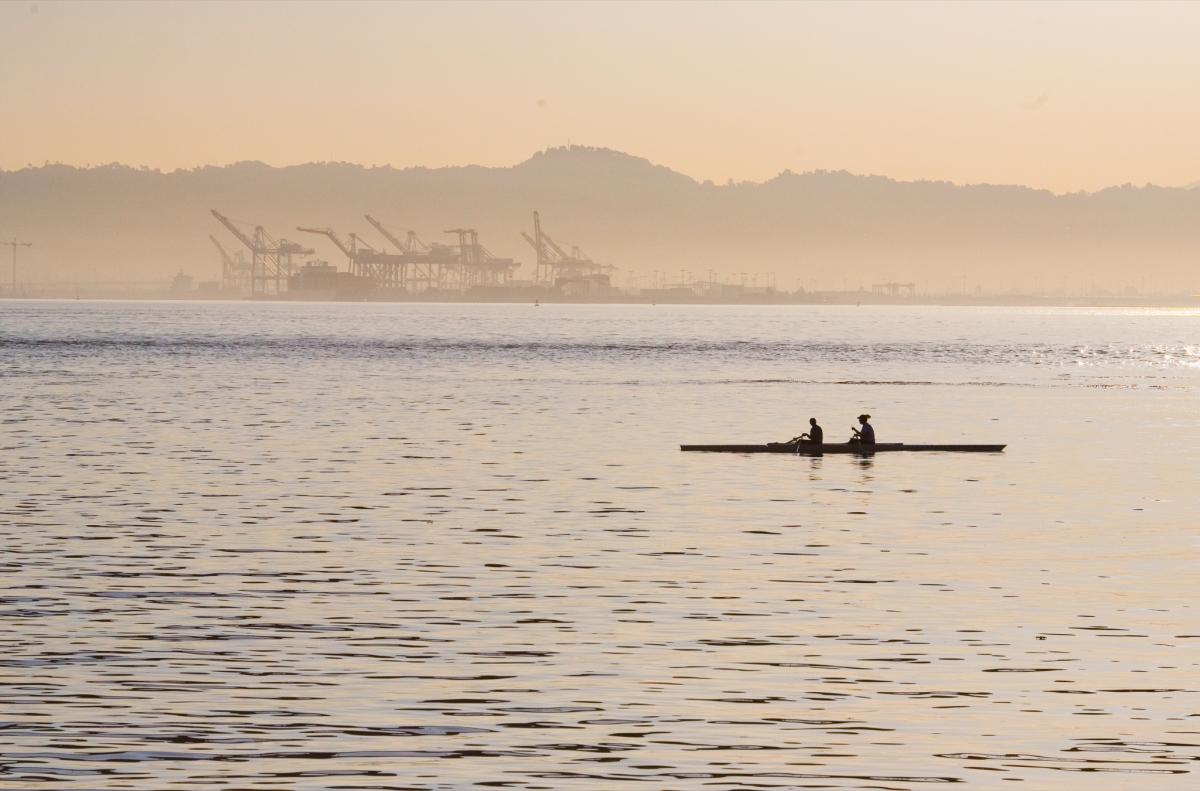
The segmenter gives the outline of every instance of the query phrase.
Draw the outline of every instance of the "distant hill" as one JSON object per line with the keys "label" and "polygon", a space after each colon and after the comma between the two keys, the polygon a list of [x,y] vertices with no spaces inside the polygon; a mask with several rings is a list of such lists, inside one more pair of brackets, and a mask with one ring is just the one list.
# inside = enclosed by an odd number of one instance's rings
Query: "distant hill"
{"label": "distant hill", "polygon": [[341,256],[324,238],[295,232],[297,224],[328,226],[384,243],[361,217],[368,212],[398,230],[414,229],[427,241],[449,241],[444,228],[477,227],[483,243],[497,254],[531,263],[532,252],[518,235],[538,208],[548,231],[561,243],[577,243],[595,259],[621,267],[615,282],[626,285],[630,274],[700,277],[773,272],[780,288],[838,288],[887,280],[914,281],[926,288],[1077,290],[1089,288],[1196,289],[1200,284],[1200,190],[1123,185],[1092,193],[1059,194],[1017,186],[911,182],[839,172],[783,173],[764,183],[703,183],[641,158],[606,149],[571,147],[546,150],[513,167],[371,168],[345,163],[317,163],[277,168],[254,162],[166,173],[117,165],[81,169],[57,164],[0,173],[0,236],[17,235],[36,244],[23,254],[39,280],[163,280],[181,269],[199,279],[216,279],[220,263],[207,237],[211,232],[231,247],[237,244],[209,214],[211,208],[314,247],[321,257],[341,264]]}

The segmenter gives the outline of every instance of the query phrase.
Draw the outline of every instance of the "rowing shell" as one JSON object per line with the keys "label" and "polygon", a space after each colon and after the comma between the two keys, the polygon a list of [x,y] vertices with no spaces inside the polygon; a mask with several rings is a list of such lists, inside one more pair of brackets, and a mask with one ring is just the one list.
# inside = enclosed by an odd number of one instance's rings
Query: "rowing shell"
{"label": "rowing shell", "polygon": [[844,454],[869,454],[883,452],[974,452],[991,453],[1004,451],[1006,444],[925,444],[879,443],[872,446],[864,446],[857,443],[826,443],[820,446],[809,443],[769,443],[760,445],[750,444],[708,445],[680,445],[682,451],[741,453],[780,453],[798,455]]}

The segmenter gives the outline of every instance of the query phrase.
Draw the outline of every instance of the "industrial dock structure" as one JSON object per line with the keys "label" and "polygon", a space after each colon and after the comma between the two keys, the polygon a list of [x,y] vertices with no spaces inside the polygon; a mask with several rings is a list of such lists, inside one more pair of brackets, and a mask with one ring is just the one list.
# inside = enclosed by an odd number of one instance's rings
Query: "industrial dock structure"
{"label": "industrial dock structure", "polygon": [[[287,238],[274,236],[261,225],[236,221],[215,209],[210,212],[239,245],[231,250],[214,235],[209,236],[221,259],[221,282],[200,284],[193,295],[227,298],[380,301],[523,301],[804,304],[916,303],[916,283],[889,282],[839,291],[806,290],[797,282],[796,291],[779,291],[772,273],[735,273],[731,282],[721,282],[711,270],[701,277],[684,269],[677,272],[626,273],[626,288],[614,285],[615,266],[595,261],[577,245],[558,241],[543,227],[540,211],[532,211],[532,228],[518,232],[534,256],[527,266],[515,259],[498,256],[481,243],[477,228],[455,227],[441,231],[441,241],[424,241],[414,229],[400,230],[367,213],[362,218],[379,237],[372,242],[356,231],[344,233],[324,225],[297,225],[294,230],[320,243],[336,263],[318,257],[318,250]],[[191,284],[179,274],[171,287],[170,296],[186,297]]]}
{"label": "industrial dock structure", "polygon": [[481,243],[476,228],[458,227],[443,230],[449,241],[425,243],[414,230],[396,231],[368,213],[363,218],[386,242],[373,244],[354,231],[344,236],[331,227],[297,226],[296,232],[325,237],[345,260],[345,268],[314,257],[315,250],[286,238],[272,236],[263,226],[238,223],[215,209],[210,213],[242,246],[232,255],[215,236],[209,236],[220,255],[222,267],[221,293],[256,298],[341,299],[398,299],[488,297],[565,297],[602,298],[611,294],[613,265],[595,263],[578,246],[564,247],[542,229],[539,212],[533,212],[533,234],[520,232],[533,249],[535,260],[527,279],[517,278],[520,261],[495,255]]}
{"label": "industrial dock structure", "polygon": [[[232,237],[232,241],[208,234],[220,260],[221,280],[196,282],[181,271],[167,283],[73,283],[68,289],[78,297],[82,287],[133,288],[154,287],[155,295],[173,299],[219,299],[514,302],[627,302],[631,303],[860,305],[869,304],[1022,305],[1196,305],[1200,294],[1152,295],[1129,289],[1117,294],[1104,291],[1040,294],[985,292],[981,286],[938,292],[911,282],[887,281],[854,286],[844,281],[839,289],[796,280],[795,290],[779,289],[774,273],[727,272],[721,280],[713,270],[700,274],[684,270],[624,271],[624,289],[614,283],[617,267],[591,259],[578,245],[561,242],[543,228],[540,212],[533,210],[531,228],[519,232],[533,256],[528,263],[496,255],[483,244],[475,227],[444,228],[438,241],[425,242],[414,229],[399,230],[368,213],[362,218],[383,241],[365,239],[358,231],[343,233],[329,226],[297,225],[294,230],[314,246],[270,233],[262,224],[235,220],[213,208],[211,215]],[[62,296],[63,287],[49,292],[48,284],[30,283],[17,291],[15,260],[9,296]],[[129,290],[114,292],[127,297]]]}

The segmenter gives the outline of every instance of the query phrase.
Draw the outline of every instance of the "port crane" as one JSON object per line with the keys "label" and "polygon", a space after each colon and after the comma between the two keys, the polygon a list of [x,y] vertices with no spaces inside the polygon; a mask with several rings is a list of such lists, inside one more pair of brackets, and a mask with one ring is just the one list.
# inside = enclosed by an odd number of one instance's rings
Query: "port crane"
{"label": "port crane", "polygon": [[449,246],[436,243],[429,245],[425,244],[412,229],[407,232],[406,238],[402,240],[379,220],[368,214],[363,217],[398,250],[406,264],[404,271],[404,287],[414,293],[447,287],[458,272],[458,257]]}
{"label": "port crane", "polygon": [[231,289],[239,291],[247,289],[249,285],[249,268],[240,249],[233,256],[228,252],[215,236],[210,233],[209,238],[220,254],[222,261],[222,274],[221,283],[222,289]]}
{"label": "port crane", "polygon": [[368,279],[378,288],[407,290],[409,261],[407,253],[392,254],[376,248],[355,233],[349,233],[347,243],[331,228],[297,227],[299,231],[323,235],[328,237],[348,259],[350,271],[355,276]]}
{"label": "port crane", "polygon": [[402,241],[381,222],[371,215],[367,214],[363,217],[386,239],[397,248],[400,253],[413,253],[428,249],[417,237],[415,231],[409,230],[407,234],[407,241]]}
{"label": "port crane", "polygon": [[347,257],[351,272],[359,275],[359,257],[361,253],[378,254],[378,250],[354,233],[349,234],[349,243],[343,241],[333,229],[326,227],[297,227],[298,231],[327,236],[343,254]]}
{"label": "port crane", "polygon": [[32,247],[32,243],[20,241],[15,237],[10,241],[6,241],[0,244],[11,247],[12,255],[12,289],[11,296],[15,297],[17,293],[17,249],[20,247]]}
{"label": "port crane", "polygon": [[226,216],[214,209],[210,213],[250,251],[250,289],[252,296],[260,296],[268,293],[283,294],[285,281],[295,270],[293,256],[313,254],[313,250],[286,239],[275,239],[260,225],[256,225],[252,236],[247,234]]}
{"label": "port crane", "polygon": [[572,252],[568,253],[542,229],[539,211],[533,211],[534,236],[522,231],[521,235],[534,250],[536,257],[536,266],[534,280],[536,284],[553,286],[562,278],[572,278],[600,274],[608,274],[616,269],[610,265],[598,264],[587,256],[578,246],[572,246]]}
{"label": "port crane", "polygon": [[414,231],[409,230],[403,238],[371,214],[363,216],[398,252],[394,254],[376,252],[377,260],[386,260],[391,268],[386,271],[396,273],[395,284],[412,293],[446,289],[451,290],[466,290],[473,287],[501,285],[509,281],[513,271],[520,265],[511,259],[498,257],[478,242],[478,232],[471,228],[455,228],[445,231],[457,238],[457,245],[438,243],[425,244]]}
{"label": "port crane", "polygon": [[510,258],[499,258],[479,243],[476,228],[451,228],[443,233],[456,235],[458,242],[460,269],[458,274],[461,287],[465,289],[477,286],[494,286],[506,284],[519,263]]}

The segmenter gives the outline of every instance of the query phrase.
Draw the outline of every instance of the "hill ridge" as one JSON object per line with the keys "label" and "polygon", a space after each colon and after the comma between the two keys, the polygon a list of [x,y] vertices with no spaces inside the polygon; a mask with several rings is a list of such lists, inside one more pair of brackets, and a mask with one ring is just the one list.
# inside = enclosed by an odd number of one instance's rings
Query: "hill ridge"
{"label": "hill ridge", "polygon": [[[1058,193],[1021,185],[961,184],[938,180],[906,181],[839,170],[784,171],[762,182],[704,183],[645,158],[612,149],[574,146],[547,148],[512,166],[391,167],[332,162],[275,166],[253,161],[165,172],[113,163],[86,168],[57,164],[0,172],[0,235],[15,234],[35,242],[25,259],[45,280],[166,278],[181,269],[203,280],[219,276],[219,261],[208,234],[236,244],[208,215],[211,208],[264,225],[273,235],[295,238],[297,225],[327,226],[381,243],[362,217],[368,212],[394,228],[415,229],[426,241],[443,240],[442,228],[476,227],[484,244],[496,254],[528,261],[531,252],[519,235],[537,208],[548,231],[561,243],[578,244],[599,260],[619,266],[617,283],[629,286],[671,272],[671,279],[713,273],[736,279],[743,273],[773,273],[781,288],[823,288],[917,281],[929,288],[981,287],[992,291],[1102,288],[1197,288],[1200,284],[1200,190],[1119,184],[1096,192]],[[343,257],[324,240],[305,238],[321,257],[340,264]]]}

